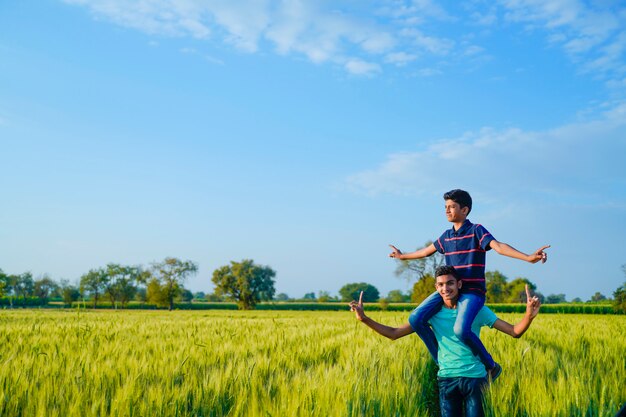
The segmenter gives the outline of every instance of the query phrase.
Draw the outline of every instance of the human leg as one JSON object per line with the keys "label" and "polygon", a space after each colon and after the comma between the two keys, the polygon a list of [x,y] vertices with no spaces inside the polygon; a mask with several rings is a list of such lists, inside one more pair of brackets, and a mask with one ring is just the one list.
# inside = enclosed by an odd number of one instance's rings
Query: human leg
{"label": "human leg", "polygon": [[460,378],[459,385],[459,391],[464,400],[463,400],[465,408],[465,417],[484,417],[483,400],[483,391],[487,384],[487,378]]}
{"label": "human leg", "polygon": [[458,417],[462,416],[463,404],[463,396],[462,396],[458,386],[460,378],[438,378],[439,394],[440,408],[442,417]]}
{"label": "human leg", "polygon": [[411,313],[408,320],[411,326],[422,340],[436,363],[438,363],[438,346],[436,338],[431,328],[428,324],[428,321],[441,309],[443,302],[441,295],[437,292],[435,292],[429,296]]}
{"label": "human leg", "polygon": [[454,332],[457,337],[471,349],[474,354],[478,357],[488,371],[494,368],[495,364],[492,357],[487,351],[480,339],[471,329],[472,324],[481,308],[484,306],[485,298],[471,293],[465,293],[460,296],[457,305],[457,316],[454,327]]}

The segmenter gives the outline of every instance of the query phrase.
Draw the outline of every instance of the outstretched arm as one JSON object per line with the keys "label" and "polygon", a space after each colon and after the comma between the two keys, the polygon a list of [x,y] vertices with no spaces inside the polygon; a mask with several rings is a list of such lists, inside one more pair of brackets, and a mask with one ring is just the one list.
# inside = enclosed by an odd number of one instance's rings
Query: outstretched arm
{"label": "outstretched arm", "polygon": [[418,259],[426,257],[433,255],[437,251],[433,243],[427,246],[414,252],[404,254],[398,249],[392,245],[388,245],[392,248],[392,252],[388,256],[400,260],[409,260]]}
{"label": "outstretched arm", "polygon": [[356,318],[381,335],[393,340],[406,336],[414,332],[409,323],[407,323],[399,327],[392,327],[381,324],[366,316],[363,309],[363,301],[362,303],[363,292],[361,291],[358,303],[355,301],[350,302],[351,311],[355,312]]}
{"label": "outstretched arm", "polygon": [[532,263],[536,263],[540,261],[544,264],[547,260],[547,254],[544,250],[550,247],[550,245],[543,246],[537,250],[533,253],[529,255],[519,251],[506,243],[500,242],[494,239],[489,243],[490,247],[500,254],[506,256],[526,261]]}
{"label": "outstretched arm", "polygon": [[515,338],[519,338],[527,331],[535,317],[536,317],[539,311],[541,303],[536,296],[531,297],[528,286],[528,285],[525,286],[527,298],[526,313],[520,322],[514,325],[500,319],[497,320],[492,327]]}

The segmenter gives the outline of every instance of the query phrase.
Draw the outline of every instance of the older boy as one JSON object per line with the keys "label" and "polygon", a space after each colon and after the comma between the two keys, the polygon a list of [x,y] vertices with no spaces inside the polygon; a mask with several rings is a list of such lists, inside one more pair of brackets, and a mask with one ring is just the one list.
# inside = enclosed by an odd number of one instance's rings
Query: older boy
{"label": "older boy", "polygon": [[[482,403],[482,391],[489,379],[483,365],[467,346],[455,334],[452,329],[456,319],[458,302],[463,281],[459,280],[455,268],[443,265],[436,270],[436,289],[443,301],[443,308],[428,320],[438,343],[439,359],[438,381],[440,396],[440,406],[443,417],[455,417],[463,415],[463,407],[466,417],[479,417],[484,415]],[[540,303],[537,297],[531,297],[526,285],[527,302],[526,313],[519,323],[512,325],[500,319],[484,305],[479,312],[472,326],[472,330],[478,338],[481,326],[489,326],[516,338],[522,337],[539,311]],[[359,302],[353,301],[349,304],[357,319],[378,333],[392,340],[411,334],[415,331],[410,322],[396,328],[382,325],[364,314],[361,292]]]}
{"label": "older boy", "polygon": [[[436,242],[415,252],[404,254],[391,244],[392,252],[389,256],[401,260],[411,260],[430,256],[437,252],[444,254],[446,265],[455,267],[463,283],[463,288],[458,304],[458,313],[454,328],[455,335],[462,341],[478,356],[493,379],[498,377],[502,369],[493,359],[480,340],[471,330],[474,319],[485,303],[486,290],[485,277],[486,252],[492,248],[499,254],[533,263],[547,261],[547,255],[544,251],[549,245],[543,246],[530,255],[521,252],[507,244],[497,241],[481,224],[473,224],[467,219],[472,207],[472,199],[468,192],[456,188],[444,194],[446,218],[453,224],[452,229],[446,230]],[[424,342],[435,361],[438,362],[437,351],[437,342],[432,330],[427,324],[431,317],[440,310],[443,302],[439,293],[435,292],[424,300],[411,314],[410,321],[416,332]]]}

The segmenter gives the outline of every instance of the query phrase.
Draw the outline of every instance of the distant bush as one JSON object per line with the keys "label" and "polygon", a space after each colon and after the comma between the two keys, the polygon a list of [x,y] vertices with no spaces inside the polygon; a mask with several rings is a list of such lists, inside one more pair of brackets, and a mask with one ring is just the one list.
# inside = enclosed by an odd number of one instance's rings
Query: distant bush
{"label": "distant bush", "polygon": [[25,297],[27,298],[19,297],[0,297],[0,306],[5,308],[10,306],[17,307],[37,307],[42,305],[42,300],[38,297]]}

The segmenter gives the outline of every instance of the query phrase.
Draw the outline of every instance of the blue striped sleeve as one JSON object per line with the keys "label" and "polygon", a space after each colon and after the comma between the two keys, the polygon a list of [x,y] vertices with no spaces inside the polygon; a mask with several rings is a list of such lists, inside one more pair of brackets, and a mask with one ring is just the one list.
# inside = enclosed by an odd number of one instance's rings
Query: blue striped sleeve
{"label": "blue striped sleeve", "polygon": [[477,240],[479,245],[483,250],[487,251],[491,249],[489,245],[491,241],[496,240],[483,226],[479,224],[480,225],[476,225],[475,232],[475,236]]}

